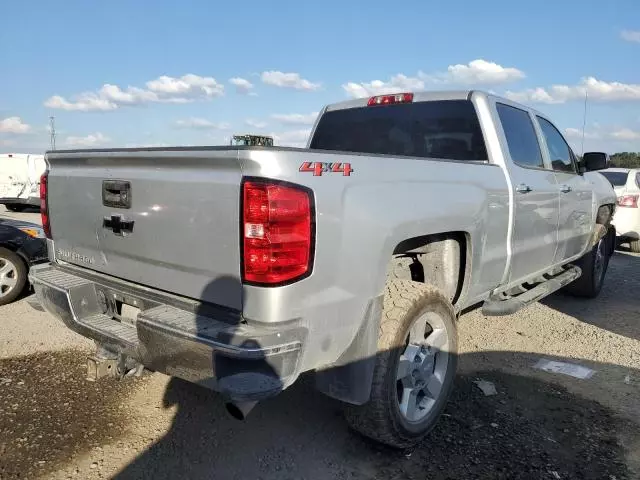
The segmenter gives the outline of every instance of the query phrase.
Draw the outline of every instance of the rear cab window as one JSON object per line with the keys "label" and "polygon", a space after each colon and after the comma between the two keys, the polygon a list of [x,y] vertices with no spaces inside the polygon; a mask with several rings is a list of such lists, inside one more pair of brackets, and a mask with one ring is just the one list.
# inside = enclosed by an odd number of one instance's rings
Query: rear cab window
{"label": "rear cab window", "polygon": [[603,171],[599,171],[613,186],[622,186],[626,185],[628,177],[628,172],[615,171],[609,172]]}
{"label": "rear cab window", "polygon": [[473,104],[468,100],[434,100],[430,101],[385,105],[381,105],[341,109],[325,112],[320,118],[310,145],[311,149],[420,157],[467,161],[487,161],[487,151],[477,115]]}

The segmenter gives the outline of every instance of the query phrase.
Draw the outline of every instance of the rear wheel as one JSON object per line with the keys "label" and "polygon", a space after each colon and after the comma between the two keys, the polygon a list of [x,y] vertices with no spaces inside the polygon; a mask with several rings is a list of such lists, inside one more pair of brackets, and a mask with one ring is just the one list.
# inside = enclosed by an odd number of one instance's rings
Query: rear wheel
{"label": "rear wheel", "polygon": [[566,290],[569,294],[580,297],[589,298],[593,298],[597,297],[601,290],[608,266],[611,253],[608,244],[609,240],[606,234],[588,253],[574,263],[581,268],[582,274],[579,278],[567,286]]}
{"label": "rear wheel", "polygon": [[7,249],[0,247],[0,305],[4,305],[13,302],[23,291],[27,281],[27,267],[24,261],[15,253]]}
{"label": "rear wheel", "polygon": [[434,427],[444,408],[452,389],[457,362],[457,345],[456,318],[451,304],[440,291],[433,287],[412,281],[394,279],[387,282],[378,340],[378,350],[370,399],[365,405],[346,407],[346,418],[351,427],[363,435],[390,446],[402,448],[416,444]]}

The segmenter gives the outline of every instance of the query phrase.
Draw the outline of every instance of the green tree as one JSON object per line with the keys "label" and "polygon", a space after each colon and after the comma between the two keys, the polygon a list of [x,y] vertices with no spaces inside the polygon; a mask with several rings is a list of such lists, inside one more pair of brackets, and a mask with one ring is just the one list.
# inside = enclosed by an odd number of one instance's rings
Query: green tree
{"label": "green tree", "polygon": [[640,152],[619,152],[621,153],[616,153],[610,156],[611,166],[623,168],[640,168]]}

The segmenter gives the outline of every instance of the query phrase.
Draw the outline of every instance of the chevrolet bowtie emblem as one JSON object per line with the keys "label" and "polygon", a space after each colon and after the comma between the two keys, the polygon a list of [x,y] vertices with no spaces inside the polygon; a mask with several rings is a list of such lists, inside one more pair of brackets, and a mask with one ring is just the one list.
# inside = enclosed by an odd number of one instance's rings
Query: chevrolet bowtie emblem
{"label": "chevrolet bowtie emblem", "polygon": [[129,234],[133,232],[134,222],[133,220],[126,220],[123,216],[119,215],[113,215],[110,217],[105,217],[103,220],[103,227],[112,230],[114,234],[120,236],[124,236]]}

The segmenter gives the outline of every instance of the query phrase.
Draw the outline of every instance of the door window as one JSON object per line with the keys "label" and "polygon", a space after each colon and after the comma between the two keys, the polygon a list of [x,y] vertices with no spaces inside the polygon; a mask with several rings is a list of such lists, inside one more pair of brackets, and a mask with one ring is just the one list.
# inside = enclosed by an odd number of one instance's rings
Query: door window
{"label": "door window", "polygon": [[503,129],[512,161],[518,165],[529,168],[545,168],[537,137],[530,115],[524,110],[504,104],[498,103],[497,108],[498,113]]}
{"label": "door window", "polygon": [[560,133],[550,122],[543,118],[536,116],[543,134],[553,170],[568,173],[576,173],[575,162],[573,152]]}

